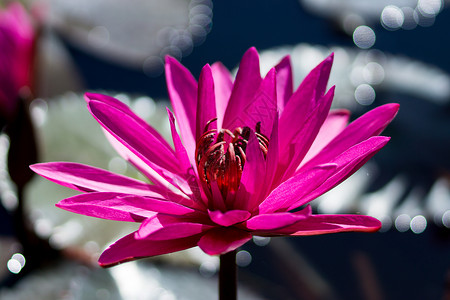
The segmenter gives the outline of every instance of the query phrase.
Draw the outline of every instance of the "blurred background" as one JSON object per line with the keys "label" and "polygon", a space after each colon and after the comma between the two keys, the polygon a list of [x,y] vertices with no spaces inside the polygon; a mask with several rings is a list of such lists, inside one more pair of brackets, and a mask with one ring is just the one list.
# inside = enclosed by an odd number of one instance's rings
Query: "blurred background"
{"label": "blurred background", "polygon": [[298,238],[255,238],[238,252],[240,299],[450,299],[450,57],[450,2],[442,0],[250,0],[246,1],[178,0],[32,0],[17,2],[1,0],[0,5],[0,106],[2,132],[0,139],[0,299],[144,299],[215,299],[218,260],[196,249],[125,264],[106,270],[96,267],[96,258],[109,243],[133,230],[136,226],[78,216],[56,208],[53,204],[74,193],[31,174],[27,165],[39,161],[76,161],[139,178],[139,174],[118,157],[85,107],[82,93],[92,91],[110,94],[125,102],[163,134],[170,134],[164,109],[169,105],[163,71],[163,58],[167,54],[177,57],[197,78],[204,64],[221,61],[231,70],[236,68],[244,52],[253,45],[260,51],[263,73],[289,53],[292,60],[296,87],[310,70],[332,52],[336,54],[329,85],[337,85],[334,107],[351,109],[353,119],[378,105],[391,102],[401,103],[400,112],[384,134],[392,137],[390,143],[365,166],[342,185],[313,202],[314,210],[319,213],[362,213],[378,217],[384,224],[380,232],[373,234],[346,233]]}

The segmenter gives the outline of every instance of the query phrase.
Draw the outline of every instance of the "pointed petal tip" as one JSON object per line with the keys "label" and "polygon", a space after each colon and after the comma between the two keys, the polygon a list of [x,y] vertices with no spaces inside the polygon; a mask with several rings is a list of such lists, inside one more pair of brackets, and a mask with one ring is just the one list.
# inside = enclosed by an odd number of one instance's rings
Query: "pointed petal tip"
{"label": "pointed petal tip", "polygon": [[178,62],[178,60],[177,60],[173,57],[169,55],[165,55],[164,59],[166,64],[169,64],[175,61],[176,62]]}
{"label": "pointed petal tip", "polygon": [[214,68],[223,68],[221,67],[225,68],[225,66],[222,62],[218,61],[217,61],[213,63],[212,63],[211,67]]}
{"label": "pointed petal tip", "polygon": [[283,63],[291,64],[291,56],[292,55],[288,54],[286,55],[282,58],[278,64],[279,65]]}
{"label": "pointed petal tip", "polygon": [[166,73],[170,73],[170,70],[174,69],[172,68],[179,69],[185,69],[181,62],[175,58],[169,55],[167,55],[164,57],[165,65],[165,69]]}
{"label": "pointed petal tip", "polygon": [[394,119],[397,114],[399,110],[400,106],[398,103],[389,103],[377,107],[366,113],[366,115],[368,115],[375,114],[373,115],[378,117],[376,118],[382,119],[385,121],[384,126],[386,126]]}
{"label": "pointed petal tip", "polygon": [[324,68],[328,69],[328,72],[330,72],[334,61],[334,52],[333,52],[325,58],[325,59],[318,65],[322,67],[320,68]]}
{"label": "pointed petal tip", "polygon": [[37,163],[35,164],[29,165],[29,167],[33,172],[38,173],[35,171],[39,169],[39,165],[41,164]]}
{"label": "pointed petal tip", "polygon": [[256,48],[256,47],[253,46],[249,48],[244,54],[241,61],[242,64],[242,60],[252,57],[254,57],[258,59],[259,61],[259,54]]}
{"label": "pointed petal tip", "polygon": [[266,78],[270,76],[271,78],[275,79],[276,73],[276,68],[274,67],[272,67],[268,72],[266,76]]}
{"label": "pointed petal tip", "polygon": [[386,107],[393,112],[395,112],[396,115],[400,107],[400,104],[396,103],[389,103],[382,106]]}
{"label": "pointed petal tip", "polygon": [[208,76],[208,77],[212,77],[212,69],[210,64],[208,63],[206,64],[202,67],[202,69],[200,75],[199,81],[201,81],[201,77]]}
{"label": "pointed petal tip", "polygon": [[84,98],[87,103],[88,103],[93,100],[95,100],[97,93],[87,92],[84,94]]}
{"label": "pointed petal tip", "polygon": [[334,96],[336,87],[334,84],[331,88],[330,86],[330,88],[327,93],[327,94],[329,93],[333,94],[331,95]]}
{"label": "pointed petal tip", "polygon": [[255,46],[251,46],[246,52],[246,53],[249,52],[254,52],[258,53],[258,52]]}

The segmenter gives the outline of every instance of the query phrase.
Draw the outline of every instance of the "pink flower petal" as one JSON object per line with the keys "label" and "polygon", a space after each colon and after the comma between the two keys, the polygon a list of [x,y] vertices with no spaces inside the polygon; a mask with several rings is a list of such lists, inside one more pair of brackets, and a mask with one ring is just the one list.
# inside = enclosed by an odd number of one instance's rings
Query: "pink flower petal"
{"label": "pink flower petal", "polygon": [[241,230],[232,227],[224,228],[218,228],[212,229],[203,235],[197,245],[207,254],[212,255],[218,255],[226,253],[234,250],[241,246],[251,239],[252,235],[245,231]]}
{"label": "pink flower petal", "polygon": [[178,184],[179,181],[175,181],[176,176],[174,175],[170,177],[163,177],[156,171],[152,167],[147,164],[145,158],[144,160],[140,157],[135,154],[128,148],[119,141],[113,135],[103,128],[105,136],[109,142],[118,154],[136,168],[140,172],[146,177],[154,184],[162,188],[166,188],[172,185],[176,186],[172,190],[181,189]]}
{"label": "pink flower petal", "polygon": [[161,136],[159,132],[152,127],[145,121],[137,115],[126,105],[122,102],[110,96],[101,94],[91,93],[85,93],[85,99],[88,103],[91,101],[97,101],[102,102],[116,108],[129,116],[142,126],[146,130],[150,132],[157,140],[167,148],[167,151],[173,151],[172,149],[165,139]]}
{"label": "pink flower petal", "polygon": [[332,110],[328,115],[315,139],[308,152],[304,158],[301,164],[304,164],[317,154],[333,139],[340,133],[344,130],[348,123],[350,111],[341,109],[339,110]]}
{"label": "pink flower petal", "polygon": [[108,192],[95,192],[77,195],[60,201],[56,206],[62,209],[83,215],[112,220],[136,222],[141,222],[144,216],[146,218],[153,216],[159,212],[174,215],[194,214],[196,211],[190,208],[174,202],[166,200],[141,196]]}
{"label": "pink flower petal", "polygon": [[304,220],[302,220],[293,225],[264,234],[268,236],[286,235],[297,236],[315,235],[331,233],[346,232],[375,232],[381,228],[381,222],[373,217],[361,215],[312,215]]}
{"label": "pink flower petal", "polygon": [[[289,208],[290,209],[297,207],[296,205],[302,205],[318,197],[334,187],[346,179],[350,176],[386,145],[390,138],[382,136],[374,136],[352,147],[330,162],[338,165],[335,174],[329,177],[325,182],[299,202]],[[300,172],[305,169],[301,169],[297,172]]]}
{"label": "pink flower petal", "polygon": [[47,179],[64,186],[77,190],[87,192],[95,191],[100,192],[117,192],[148,196],[159,196],[161,192],[166,192],[157,187],[137,180],[83,164],[67,162],[50,162],[31,165],[30,167],[33,171]]}
{"label": "pink flower petal", "polygon": [[198,243],[200,236],[198,235],[184,238],[160,241],[155,241],[136,239],[135,233],[132,233],[120,239],[108,247],[100,256],[99,261],[100,266],[105,267],[110,267],[125,262],[135,260],[141,258],[154,256],[174,252],[183,250],[194,247]]}
{"label": "pink flower petal", "polygon": [[213,226],[204,224],[191,222],[183,218],[179,218],[162,214],[158,214],[153,217],[146,219],[141,225],[135,236],[136,239],[159,240],[166,240],[183,238],[199,234],[213,228]]}
{"label": "pink flower petal", "polygon": [[250,230],[259,231],[274,230],[282,228],[288,226],[292,225],[301,220],[308,218],[311,214],[311,207],[307,206],[306,208],[298,212],[293,213],[287,212],[275,213],[263,214],[257,215],[246,221],[244,227]]}
{"label": "pink flower petal", "polygon": [[171,177],[172,174],[178,174],[180,170],[179,166],[176,162],[175,153],[164,145],[148,131],[144,128],[134,119],[114,107],[98,101],[89,101],[89,108],[92,114],[103,127],[137,156],[150,166],[162,176]]}
{"label": "pink flower petal", "polygon": [[242,210],[231,210],[224,212],[218,211],[220,210],[212,211],[208,210],[209,217],[210,217],[213,222],[219,225],[227,227],[240,223],[248,219],[251,215],[248,211]]}
{"label": "pink flower petal", "polygon": [[220,62],[215,62],[217,63],[212,64],[211,69],[214,81],[214,88],[216,101],[217,121],[217,127],[222,128],[223,121],[225,113],[231,93],[233,85],[231,75],[227,68]]}
{"label": "pink flower petal", "polygon": [[[207,63],[203,68],[200,75],[198,86],[198,98],[197,109],[196,116],[197,114],[196,133],[196,141],[202,136],[205,131],[205,128],[208,123],[216,117],[215,97],[214,88],[215,88],[214,83],[211,67]],[[213,122],[208,125],[208,129],[217,129],[217,122]]]}
{"label": "pink flower petal", "polygon": [[302,200],[306,197],[310,200],[309,194],[326,181],[330,176],[336,172],[337,164],[326,164],[310,169],[305,172],[297,174],[274,189],[270,194],[259,206],[259,212],[262,214],[278,211],[285,211],[291,208],[296,208],[308,202]]}
{"label": "pink flower petal", "polygon": [[376,108],[368,112],[350,124],[335,138],[314,157],[305,164],[302,168],[307,168],[314,165],[329,161],[352,146],[365,140],[372,136],[376,136],[382,132],[386,126],[390,123],[397,113],[399,108],[399,104],[387,104]]}
{"label": "pink flower petal", "polygon": [[225,114],[222,128],[227,128],[232,130],[236,127],[242,125],[239,117],[242,111],[252,105],[252,101],[256,92],[259,87],[262,80],[260,75],[259,62],[259,56],[255,48],[251,47],[244,55],[241,61],[232,92],[229,101]]}
{"label": "pink flower petal", "polygon": [[189,160],[194,162],[193,158],[196,142],[195,138],[196,122],[197,92],[197,82],[190,72],[175,59],[171,57],[167,56],[166,59],[165,71],[168,91],[171,103],[177,119],[180,124],[184,124],[180,128],[181,136],[185,147],[189,155],[192,155]]}
{"label": "pink flower petal", "polygon": [[156,215],[156,212],[147,210],[140,207],[136,207],[135,202],[137,201],[130,201],[121,195],[119,196],[115,193],[85,193],[61,200],[56,206],[67,211],[87,216],[117,221],[136,222],[141,222],[146,218]]}
{"label": "pink flower petal", "polygon": [[275,66],[276,74],[277,92],[278,104],[277,106],[280,113],[282,113],[288,101],[292,95],[293,91],[293,80],[292,69],[291,65],[290,56],[286,56]]}

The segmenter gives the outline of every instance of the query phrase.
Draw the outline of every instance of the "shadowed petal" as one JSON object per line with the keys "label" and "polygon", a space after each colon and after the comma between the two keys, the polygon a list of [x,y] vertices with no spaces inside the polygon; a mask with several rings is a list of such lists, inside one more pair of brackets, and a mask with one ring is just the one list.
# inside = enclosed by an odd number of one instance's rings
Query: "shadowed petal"
{"label": "shadowed petal", "polygon": [[174,145],[175,150],[175,154],[177,158],[181,168],[184,172],[186,172],[192,167],[186,150],[182,143],[181,139],[180,138],[176,129],[175,120],[175,118],[172,112],[167,108],[167,111],[170,123],[171,129],[172,138]]}
{"label": "shadowed petal", "polygon": [[298,212],[293,213],[287,212],[276,213],[264,214],[257,215],[250,219],[245,222],[244,226],[248,229],[257,231],[272,230],[279,229],[284,227],[289,226],[301,220],[308,218],[311,214],[311,207],[307,206],[306,208]]}
{"label": "shadowed petal", "polygon": [[199,242],[200,235],[192,236],[184,238],[160,241],[153,241],[142,239],[136,239],[135,233],[132,233],[120,239],[108,247],[100,256],[99,261],[100,266],[105,267],[110,267],[117,264],[141,258],[154,256],[179,251],[194,247]]}
{"label": "shadowed petal", "polygon": [[241,246],[251,239],[252,235],[245,231],[241,230],[231,227],[227,228],[218,228],[212,229],[203,235],[197,245],[207,254],[212,255],[218,255],[226,253],[234,250]]}
{"label": "shadowed petal", "polygon": [[227,208],[224,200],[216,180],[210,182],[211,189],[211,193],[210,197],[207,202],[208,207],[213,210],[220,210],[224,211],[228,209]]}
{"label": "shadowed petal", "polygon": [[192,166],[190,162],[188,157],[187,152],[183,145],[176,129],[175,123],[175,119],[171,111],[168,108],[167,110],[169,117],[171,127],[171,131],[174,145],[176,151],[176,155],[181,168],[183,171],[185,180],[179,180],[176,185],[182,189],[186,194],[192,194],[192,199],[201,207],[205,208],[205,204],[207,203],[206,197],[203,193],[198,182],[198,177],[196,171]]}
{"label": "shadowed petal", "polygon": [[199,234],[214,227],[211,225],[207,225],[188,221],[183,218],[179,218],[162,214],[158,214],[153,217],[146,219],[141,225],[135,236],[137,239],[158,240],[163,240],[176,239],[183,238]]}
{"label": "shadowed petal", "polygon": [[271,137],[270,135],[268,150],[266,157],[266,164],[265,177],[263,182],[266,183],[262,187],[261,197],[266,197],[272,189],[273,183],[276,179],[275,177],[279,160],[279,149],[278,126],[278,114],[277,112],[274,122]]}
{"label": "shadowed petal", "polygon": [[261,176],[263,176],[266,168],[265,163],[264,156],[260,148],[259,142],[253,131],[250,136],[246,150],[246,160],[242,174],[240,183],[233,206],[234,208],[252,211],[259,203],[262,191],[261,186]]}
{"label": "shadowed petal", "polygon": [[[215,95],[214,90],[215,87],[212,73],[211,68],[208,64],[203,67],[199,78],[198,89],[198,99],[196,117],[196,140],[198,140],[205,130],[207,123],[216,117]],[[213,122],[208,125],[208,129],[217,129],[217,122]]]}
{"label": "shadowed petal", "polygon": [[33,171],[45,178],[61,185],[77,190],[87,192],[95,191],[100,192],[117,192],[151,196],[160,196],[161,189],[155,186],[127,177],[104,170],[86,165],[77,163],[65,162],[50,162],[36,164],[29,166]]}
{"label": "shadowed petal", "polygon": [[208,213],[212,221],[217,224],[226,227],[240,223],[248,219],[251,215],[248,211],[242,210],[230,210],[223,213],[223,212],[217,210],[215,211],[209,211],[208,209]]}
{"label": "shadowed petal", "polygon": [[241,61],[227,108],[225,114],[222,128],[234,129],[236,127],[242,125],[242,123],[239,117],[243,109],[245,109],[251,105],[255,94],[259,87],[262,80],[261,78],[259,64],[259,56],[256,49],[252,46],[244,55]]}
{"label": "shadowed petal", "polygon": [[296,175],[284,182],[270,193],[270,195],[259,205],[259,211],[261,214],[278,211],[285,211],[294,206],[298,207],[306,203],[303,199],[309,196],[309,194],[326,181],[330,176],[336,172],[337,164],[327,164],[325,165],[321,165],[302,173]]}
{"label": "shadowed petal", "polygon": [[[166,55],[166,60],[165,71],[168,91],[171,103],[177,119],[184,126],[180,126],[180,132],[185,147],[189,155],[194,155],[196,140],[195,142],[196,119],[197,95],[197,82],[190,72],[175,59]],[[193,157],[189,159],[193,162]]]}
{"label": "shadowed petal", "polygon": [[217,63],[212,64],[211,69],[214,81],[214,89],[216,101],[217,121],[217,127],[222,128],[223,121],[226,109],[227,108],[233,85],[231,75],[228,69],[220,62],[215,62]]}
{"label": "shadowed petal", "polygon": [[398,104],[386,104],[370,111],[351,123],[334,139],[326,146],[318,154],[305,164],[302,168],[307,168],[314,165],[329,161],[352,146],[365,140],[372,136],[375,136],[381,133],[392,120],[398,112],[399,106]]}
{"label": "shadowed petal", "polygon": [[381,222],[373,217],[361,215],[312,215],[304,220],[302,220],[293,225],[264,234],[268,236],[287,235],[296,236],[315,235],[331,233],[346,232],[375,232],[381,228]]}
{"label": "shadowed petal", "polygon": [[293,91],[293,80],[292,69],[291,65],[290,56],[285,56],[275,67],[276,72],[277,94],[278,103],[277,106],[280,113],[283,111],[285,106],[292,95]]}
{"label": "shadowed petal", "polygon": [[74,196],[60,201],[56,206],[65,210],[84,215],[111,220],[126,221],[142,221],[142,218],[138,219],[134,216],[150,217],[158,212],[175,215],[182,215],[195,213],[196,211],[190,208],[171,201],[160,199],[133,195],[107,192],[94,192]]}

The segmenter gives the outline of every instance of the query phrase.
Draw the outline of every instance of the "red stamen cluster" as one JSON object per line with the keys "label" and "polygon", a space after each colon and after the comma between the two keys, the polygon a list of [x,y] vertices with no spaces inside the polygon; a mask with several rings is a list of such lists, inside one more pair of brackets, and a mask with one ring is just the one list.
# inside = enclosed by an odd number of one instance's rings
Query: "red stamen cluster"
{"label": "red stamen cluster", "polygon": [[[196,149],[196,159],[199,177],[203,184],[211,191],[213,185],[217,184],[218,189],[221,193],[224,200],[231,193],[236,192],[239,186],[242,173],[246,160],[246,149],[251,131],[249,127],[236,127],[233,132],[228,129],[209,129],[209,125],[217,119],[212,119],[207,124],[203,134],[197,142]],[[256,123],[255,134],[259,142],[260,147],[265,157],[267,153],[269,144],[269,139],[260,132],[260,123]]]}

